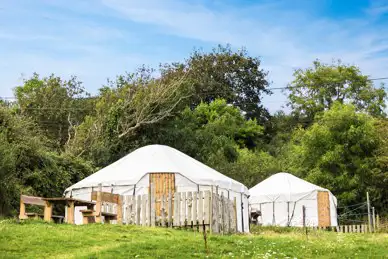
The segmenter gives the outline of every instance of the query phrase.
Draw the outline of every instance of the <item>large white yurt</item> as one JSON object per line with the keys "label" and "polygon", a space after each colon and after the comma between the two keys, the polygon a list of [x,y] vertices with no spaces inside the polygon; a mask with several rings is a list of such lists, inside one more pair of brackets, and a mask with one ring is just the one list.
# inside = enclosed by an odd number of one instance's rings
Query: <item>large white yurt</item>
{"label": "large white yurt", "polygon": [[337,199],[330,191],[301,179],[291,174],[282,172],[273,175],[255,186],[249,190],[250,194],[249,202],[251,211],[255,211],[259,210],[261,214],[258,219],[258,223],[265,225],[290,226],[303,226],[303,215],[305,215],[305,222],[306,226],[319,226],[323,227],[332,226],[337,226]]}
{"label": "large white yurt", "polygon": [[[124,195],[138,195],[147,194],[151,182],[168,179],[169,183],[167,185],[170,192],[178,192],[203,191],[212,190],[232,199],[237,198],[237,230],[240,232],[249,232],[248,201],[248,190],[246,186],[220,173],[185,154],[173,148],[162,145],[149,145],[136,150],[110,165],[100,170],[70,187],[65,190],[65,196],[85,200],[90,200],[91,192],[97,189],[101,183],[103,191]],[[75,224],[82,224],[82,214],[78,211],[85,208],[77,207],[75,213]],[[155,177],[161,174],[165,177]]]}

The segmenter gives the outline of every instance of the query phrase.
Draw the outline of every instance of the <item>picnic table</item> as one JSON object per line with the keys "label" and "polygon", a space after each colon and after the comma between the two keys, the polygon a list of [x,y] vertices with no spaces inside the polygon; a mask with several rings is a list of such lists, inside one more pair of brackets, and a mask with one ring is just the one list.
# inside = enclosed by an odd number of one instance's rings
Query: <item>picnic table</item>
{"label": "picnic table", "polygon": [[80,206],[85,206],[89,209],[93,209],[93,208],[96,203],[92,201],[88,201],[66,197],[58,197],[56,198],[42,198],[43,201],[45,201],[44,218],[45,221],[50,221],[52,217],[52,209],[54,204],[62,204],[66,206],[67,216],[66,222],[70,224],[74,224],[75,222],[74,215],[75,211],[75,207]]}

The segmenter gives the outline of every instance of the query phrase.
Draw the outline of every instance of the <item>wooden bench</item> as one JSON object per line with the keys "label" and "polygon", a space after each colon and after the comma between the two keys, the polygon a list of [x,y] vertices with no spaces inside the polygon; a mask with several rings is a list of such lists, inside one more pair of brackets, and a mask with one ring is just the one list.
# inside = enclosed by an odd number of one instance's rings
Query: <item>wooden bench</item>
{"label": "wooden bench", "polygon": [[[49,221],[53,220],[58,223],[62,223],[64,218],[64,216],[55,215],[51,215],[52,207],[52,206],[42,199],[45,199],[41,197],[22,195],[20,197],[20,206],[19,219],[23,220],[26,219],[43,219],[47,221]],[[33,212],[26,212],[26,204],[39,206],[44,208],[44,214],[37,213]]]}
{"label": "wooden bench", "polygon": [[[91,195],[91,200],[96,202],[95,209],[80,210],[83,216],[83,224],[94,223],[102,223],[102,217],[104,217],[104,223],[110,224],[111,220],[117,220],[117,224],[122,224],[122,197],[118,194],[114,194],[106,192],[98,191],[93,191]],[[103,203],[117,204],[117,213],[106,212],[102,211]]]}

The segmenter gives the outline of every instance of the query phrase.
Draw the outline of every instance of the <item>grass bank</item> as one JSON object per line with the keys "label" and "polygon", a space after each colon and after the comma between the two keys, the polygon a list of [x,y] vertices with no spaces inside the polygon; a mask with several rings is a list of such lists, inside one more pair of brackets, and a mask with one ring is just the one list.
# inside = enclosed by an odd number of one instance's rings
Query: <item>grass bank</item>
{"label": "grass bank", "polygon": [[279,233],[270,229],[262,229],[259,234],[222,236],[208,236],[208,253],[206,253],[202,234],[188,231],[159,228],[145,228],[134,226],[102,225],[96,224],[92,225],[76,226],[64,224],[59,225],[28,221],[21,223],[11,220],[2,220],[0,224],[0,258],[206,258],[343,258],[385,258],[388,253],[388,234],[340,234],[328,232],[320,232],[310,233],[308,240],[302,232],[294,231]]}

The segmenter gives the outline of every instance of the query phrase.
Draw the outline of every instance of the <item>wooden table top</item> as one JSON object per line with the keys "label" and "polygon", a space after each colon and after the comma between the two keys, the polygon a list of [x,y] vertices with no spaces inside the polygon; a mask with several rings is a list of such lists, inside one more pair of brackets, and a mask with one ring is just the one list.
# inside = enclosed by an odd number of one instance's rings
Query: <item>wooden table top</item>
{"label": "wooden table top", "polygon": [[47,201],[51,203],[62,204],[66,204],[70,202],[74,202],[74,205],[77,206],[82,206],[95,205],[96,203],[92,201],[89,201],[83,200],[67,197],[57,197],[53,198],[43,198],[41,199]]}

